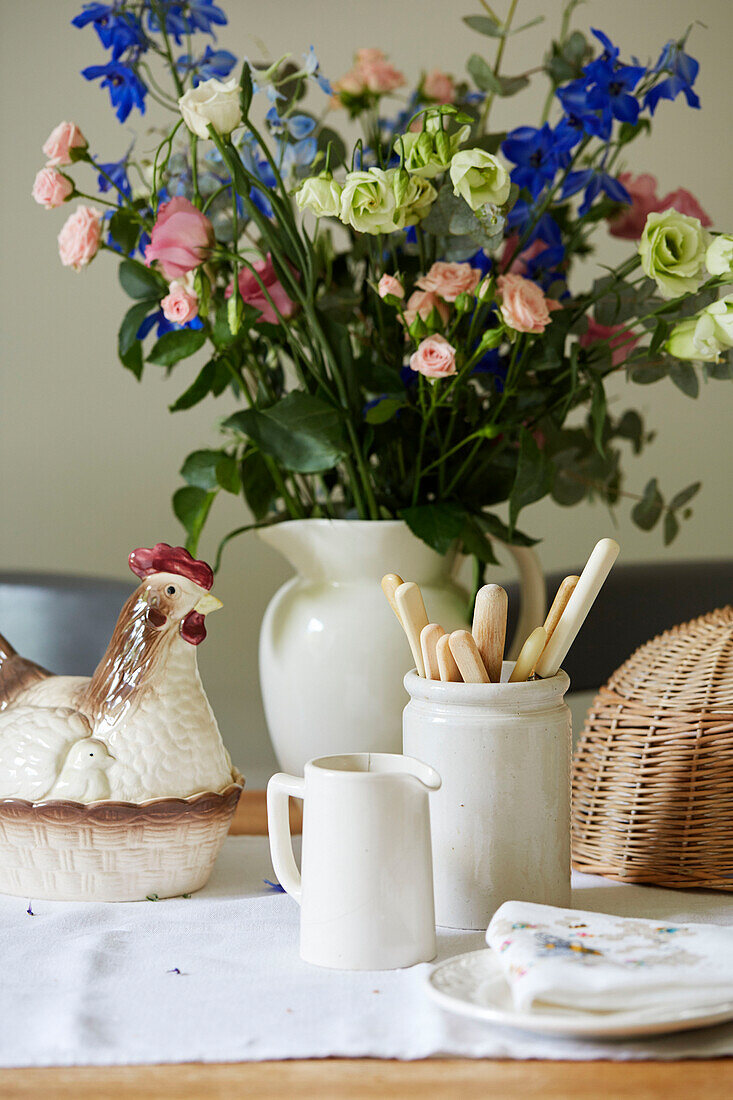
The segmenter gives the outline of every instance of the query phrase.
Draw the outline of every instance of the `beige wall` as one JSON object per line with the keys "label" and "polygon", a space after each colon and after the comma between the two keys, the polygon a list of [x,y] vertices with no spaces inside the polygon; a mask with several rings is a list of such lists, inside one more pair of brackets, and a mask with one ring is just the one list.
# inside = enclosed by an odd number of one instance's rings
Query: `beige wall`
{"label": "beige wall", "polygon": [[[2,254],[3,367],[0,395],[0,567],[124,575],[128,549],[159,540],[180,541],[180,531],[168,504],[184,455],[215,440],[214,423],[228,406],[209,400],[190,412],[169,416],[166,406],[195,373],[190,361],[167,383],[159,368],[150,367],[142,386],[118,365],[114,337],[125,305],[112,259],[102,255],[85,274],[76,275],[59,267],[55,239],[65,214],[40,210],[28,196],[34,173],[42,165],[41,143],[61,117],[77,121],[100,156],[115,160],[125,148],[138,117],[119,127],[99,89],[80,78],[77,71],[103,57],[93,32],[68,27],[82,0],[0,0],[0,59],[6,98],[0,121],[3,153]],[[576,11],[579,26],[600,25],[630,54],[653,59],[666,39],[681,34],[694,16],[707,25],[694,28],[689,49],[702,62],[698,86],[704,110],[691,112],[680,102],[660,106],[652,140],[641,139],[630,151],[630,168],[655,172],[664,191],[684,185],[696,194],[719,228],[733,228],[730,113],[733,84],[727,48],[733,29],[733,9],[728,0],[704,0],[693,6],[683,0],[593,0]],[[326,73],[337,77],[359,45],[383,45],[408,75],[437,64],[459,74],[469,53],[491,43],[467,30],[458,17],[480,5],[432,0],[371,1],[309,0],[224,0],[232,24],[220,39],[236,53],[258,55],[263,42],[273,57],[315,44]],[[617,530],[625,560],[729,556],[732,527],[729,489],[731,414],[731,384],[707,385],[693,403],[666,381],[651,387],[618,386],[616,400],[642,408],[660,435],[648,454],[628,466],[628,489],[639,490],[654,473],[671,492],[699,477],[705,482],[693,516],[672,548],[664,552],[658,532],[646,537],[631,525],[626,507],[620,510]],[[258,624],[269,596],[288,575],[288,568],[249,535],[230,547],[216,590],[226,604],[201,652],[202,671],[232,754],[255,780],[262,779],[272,762],[258,696],[256,654]],[[587,506],[564,510],[544,502],[525,513],[523,526],[545,536],[541,556],[551,569],[580,562],[597,536],[614,530],[604,508]],[[509,42],[505,71],[517,72],[536,64],[560,18],[560,0],[522,0],[518,8],[523,21],[545,11],[548,22]],[[536,120],[546,87],[540,79],[536,89],[498,105],[495,124],[511,126]],[[217,510],[201,551],[210,553],[222,532],[244,521],[236,501],[230,497]],[[610,241],[603,260],[623,256],[624,245]]]}

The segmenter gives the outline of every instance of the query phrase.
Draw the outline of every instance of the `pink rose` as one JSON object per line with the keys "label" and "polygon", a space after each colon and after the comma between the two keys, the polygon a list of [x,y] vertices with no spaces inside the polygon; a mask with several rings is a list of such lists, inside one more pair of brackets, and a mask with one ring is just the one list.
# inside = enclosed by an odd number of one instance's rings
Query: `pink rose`
{"label": "pink rose", "polygon": [[54,167],[47,166],[39,171],[36,175],[32,190],[32,198],[47,210],[59,207],[72,195],[74,188],[73,182],[66,176]]}
{"label": "pink rose", "polygon": [[81,206],[67,219],[58,236],[59,255],[63,265],[72,267],[78,272],[93,259],[99,249],[101,237],[102,212],[92,207]]}
{"label": "pink rose", "polygon": [[336,92],[345,92],[352,95],[358,95],[368,92],[379,95],[392,91],[405,84],[404,75],[394,68],[380,49],[370,48],[363,48],[356,51],[354,67],[334,85]]}
{"label": "pink rose", "polygon": [[86,148],[88,144],[86,140],[76,124],[63,121],[52,132],[42,147],[42,150],[47,157],[47,166],[60,166],[72,164],[70,153],[71,148]]}
{"label": "pink rose", "polygon": [[618,238],[636,240],[640,238],[646,222],[647,215],[652,212],[659,212],[662,208],[662,201],[656,192],[657,180],[653,175],[646,173],[635,177],[629,172],[621,172],[617,178],[630,194],[632,201],[630,206],[625,205],[608,223],[610,234]]}
{"label": "pink rose", "polygon": [[432,291],[415,291],[410,297],[403,312],[406,324],[410,326],[419,315],[426,322],[433,309],[437,309],[439,315],[444,324],[447,320],[450,312],[448,305]]}
{"label": "pink rose", "polygon": [[602,325],[593,318],[588,318],[588,330],[579,336],[579,344],[585,348],[589,347],[600,340],[607,340],[612,352],[612,363],[614,367],[621,365],[627,358],[638,342],[639,338],[634,336],[632,332],[622,324],[611,326]]}
{"label": "pink rose", "polygon": [[[272,324],[279,324],[280,320],[278,313],[284,318],[288,318],[294,314],[298,305],[291,300],[276,275],[270,253],[265,258],[254,263],[253,267],[259,278],[247,268],[240,271],[238,279],[239,292],[242,300],[260,311],[260,315],[256,320]],[[232,295],[233,289],[231,283],[226,291],[227,299]],[[271,303],[260,285],[260,281],[266,289]]]}
{"label": "pink rose", "polygon": [[426,291],[431,291],[437,294],[446,301],[453,302],[463,292],[472,292],[478,284],[482,276],[480,269],[471,267],[468,263],[459,263],[438,261],[433,264],[427,274],[418,279],[415,285]]}
{"label": "pink rose", "polygon": [[185,197],[176,197],[159,207],[157,218],[152,230],[151,239],[145,250],[145,261],[148,266],[154,261],[158,261],[166,279],[170,281],[181,277],[204,262],[215,242],[213,224]]}
{"label": "pink rose", "polygon": [[417,349],[410,358],[410,366],[413,371],[418,372],[429,378],[441,378],[456,374],[455,349],[444,337],[438,334],[423,339]]}
{"label": "pink rose", "polygon": [[456,92],[455,85],[451,76],[436,68],[427,73],[423,81],[422,89],[424,94],[431,99],[442,104],[451,104],[455,101]]}
{"label": "pink rose", "polygon": [[403,286],[399,279],[386,273],[380,278],[378,285],[378,292],[380,297],[384,298],[388,295],[392,295],[398,298],[404,298],[405,291]]}
{"label": "pink rose", "polygon": [[541,288],[535,283],[517,274],[506,274],[497,278],[497,288],[502,300],[500,306],[503,318],[507,325],[517,331],[531,333],[542,333],[550,321],[550,309],[560,308],[558,303],[546,298]]}
{"label": "pink rose", "polygon": [[[543,241],[537,238],[523,251],[515,255],[519,239],[519,235],[515,234],[506,239],[500,260],[500,266],[508,272],[526,277],[529,262],[539,254],[547,249],[548,245]],[[511,266],[507,267],[511,260]]]}
{"label": "pink rose", "polygon": [[197,316],[199,303],[197,295],[182,282],[174,282],[170,284],[168,295],[162,299],[161,306],[164,316],[168,321],[181,325],[185,324]]}
{"label": "pink rose", "polygon": [[712,226],[712,220],[700,205],[694,196],[684,188],[679,188],[664,197],[658,209],[662,211],[672,209],[681,214],[698,218],[704,227]]}

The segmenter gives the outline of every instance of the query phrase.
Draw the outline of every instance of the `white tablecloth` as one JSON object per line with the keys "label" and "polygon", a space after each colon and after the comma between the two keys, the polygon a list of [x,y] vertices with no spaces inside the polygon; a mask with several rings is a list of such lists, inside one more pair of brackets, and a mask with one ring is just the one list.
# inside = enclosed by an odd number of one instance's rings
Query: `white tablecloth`
{"label": "white tablecloth", "polygon": [[[656,1039],[616,1043],[557,1039],[474,1022],[442,1011],[430,1001],[423,987],[427,964],[403,971],[356,973],[324,970],[301,963],[298,953],[298,907],[290,897],[267,889],[262,880],[273,877],[265,838],[228,838],[207,889],[187,899],[125,904],[50,903],[25,899],[0,896],[0,1066],[13,1066],[258,1060],[336,1056],[413,1059],[434,1056],[570,1059],[672,1059],[733,1054],[733,1024]],[[614,885],[597,877],[577,875],[573,903],[579,908],[677,922],[692,920],[725,924],[733,921],[733,898],[723,894]],[[482,932],[440,931],[438,959],[485,946]]]}

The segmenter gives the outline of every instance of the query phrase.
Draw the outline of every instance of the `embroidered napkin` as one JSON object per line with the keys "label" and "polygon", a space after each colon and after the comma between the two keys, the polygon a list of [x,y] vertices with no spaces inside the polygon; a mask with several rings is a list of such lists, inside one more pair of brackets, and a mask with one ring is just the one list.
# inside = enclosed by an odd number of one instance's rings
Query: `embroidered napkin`
{"label": "embroidered napkin", "polygon": [[733,930],[714,925],[685,923],[675,924],[510,901],[498,908],[487,930],[486,940],[497,956],[512,993],[516,1010],[568,1009],[600,1013],[653,1009],[662,1006],[671,1010],[701,1007],[733,999]]}

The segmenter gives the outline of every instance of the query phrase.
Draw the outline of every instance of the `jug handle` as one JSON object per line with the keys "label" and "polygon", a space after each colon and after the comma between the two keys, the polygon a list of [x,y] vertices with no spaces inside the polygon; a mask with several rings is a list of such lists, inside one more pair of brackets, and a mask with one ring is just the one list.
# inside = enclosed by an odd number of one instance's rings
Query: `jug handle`
{"label": "jug handle", "polygon": [[547,610],[545,578],[537,555],[532,548],[513,545],[494,537],[494,540],[502,545],[514,559],[519,574],[520,588],[520,610],[515,632],[506,654],[506,660],[515,660],[525,640],[536,627],[543,624]]}
{"label": "jug handle", "polygon": [[301,875],[294,857],[290,827],[289,806],[288,797],[303,799],[305,791],[305,779],[284,773],[277,773],[270,778],[267,788],[267,809],[269,840],[272,864],[278,881],[288,894],[300,904],[302,888]]}

